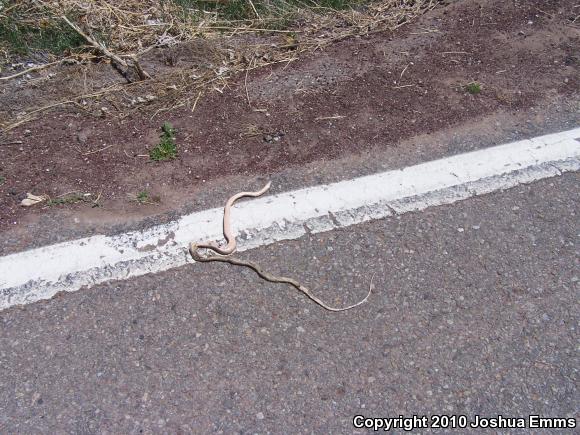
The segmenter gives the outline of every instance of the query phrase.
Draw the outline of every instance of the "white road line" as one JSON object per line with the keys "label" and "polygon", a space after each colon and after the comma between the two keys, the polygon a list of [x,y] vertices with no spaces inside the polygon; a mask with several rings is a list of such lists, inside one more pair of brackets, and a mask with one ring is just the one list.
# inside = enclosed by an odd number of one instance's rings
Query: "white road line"
{"label": "white road line", "polygon": [[[572,130],[493,147],[409,167],[327,185],[322,185],[251,200],[237,204],[232,213],[234,226],[238,231],[239,251],[246,250],[278,241],[299,238],[308,231],[316,233],[432,206],[451,203],[471,197],[562,174],[580,169],[580,127]],[[135,231],[114,236],[100,235],[57,244],[0,257],[0,309],[50,298],[60,291],[75,291],[85,286],[162,271],[192,262],[186,250],[190,241],[221,240],[222,208],[216,208],[184,216],[176,221],[139,232]]]}

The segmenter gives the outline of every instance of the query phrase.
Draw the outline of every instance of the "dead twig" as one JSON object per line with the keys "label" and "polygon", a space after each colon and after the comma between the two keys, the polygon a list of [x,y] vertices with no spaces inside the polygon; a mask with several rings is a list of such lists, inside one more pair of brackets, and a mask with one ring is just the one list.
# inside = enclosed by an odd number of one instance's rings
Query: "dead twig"
{"label": "dead twig", "polygon": [[238,33],[244,33],[248,32],[252,33],[259,32],[284,33],[290,33],[294,34],[303,32],[300,30],[293,30],[271,29],[260,28],[248,27],[243,27],[221,26],[204,26],[203,29],[214,30],[221,30],[238,31]]}
{"label": "dead twig", "polygon": [[404,74],[410,65],[414,64],[413,63],[409,63],[409,64],[405,66],[405,67],[402,71],[400,75],[399,81],[401,80]]}
{"label": "dead twig", "polygon": [[58,64],[62,62],[62,60],[52,62],[45,64],[29,68],[9,76],[6,76],[0,77],[0,81],[5,81],[13,79],[27,74],[31,72],[38,71],[49,67]]}
{"label": "dead twig", "polygon": [[196,98],[192,106],[191,110],[192,114],[195,110],[198,102],[201,96],[203,91],[201,90],[200,90],[197,97]]}
{"label": "dead twig", "polygon": [[21,125],[36,119],[35,117],[27,117],[23,119],[22,119],[7,126],[2,128],[2,130],[0,130],[0,133],[5,133]]}
{"label": "dead twig", "polygon": [[125,78],[129,83],[134,81],[129,71],[132,69],[136,72],[140,80],[145,80],[150,78],[149,74],[143,70],[137,59],[134,55],[130,57],[133,65],[130,65],[123,59],[108,49],[104,44],[100,43],[84,32],[75,24],[70,21],[64,14],[61,18],[75,31],[87,41],[94,48],[110,59],[113,65]]}
{"label": "dead twig", "polygon": [[248,0],[249,3],[257,19],[261,21],[261,18],[256,9],[252,0]]}
{"label": "dead twig", "polygon": [[7,146],[20,145],[24,142],[20,141],[16,140],[17,141],[13,141],[0,143],[0,146]]}
{"label": "dead twig", "polygon": [[314,119],[317,121],[328,120],[332,120],[345,118],[345,116],[339,115],[333,115],[335,116],[330,116],[318,117]]}
{"label": "dead twig", "polygon": [[252,106],[250,98],[247,84],[248,76],[250,70],[255,59],[255,57],[253,57],[247,69],[246,70],[244,82],[245,88],[245,90],[248,106],[252,109]]}
{"label": "dead twig", "polygon": [[118,89],[119,85],[115,84],[115,85],[110,86],[101,91],[95,93],[89,94],[83,94],[73,98],[75,99],[61,101],[54,103],[35,109],[30,112],[26,113],[26,117],[5,127],[1,128],[0,133],[5,133],[21,125],[36,119],[33,115],[62,105],[73,104],[82,107],[77,101],[87,98],[93,98],[101,96]]}
{"label": "dead twig", "polygon": [[111,144],[109,145],[104,147],[100,149],[95,150],[83,153],[81,154],[84,156],[85,156],[101,152],[113,146],[113,144]]}

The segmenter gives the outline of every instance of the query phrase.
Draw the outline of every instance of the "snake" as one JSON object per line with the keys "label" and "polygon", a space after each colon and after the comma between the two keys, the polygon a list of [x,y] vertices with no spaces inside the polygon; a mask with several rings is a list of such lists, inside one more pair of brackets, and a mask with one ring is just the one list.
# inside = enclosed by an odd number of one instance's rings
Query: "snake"
{"label": "snake", "polygon": [[[262,195],[272,186],[270,181],[261,190],[254,192],[241,192],[234,195],[228,199],[224,208],[223,229],[226,245],[222,247],[213,241],[197,244],[194,242],[190,243],[189,251],[193,259],[197,262],[209,262],[218,261],[251,268],[262,278],[269,282],[290,284],[314,302],[323,308],[329,311],[336,312],[349,310],[365,303],[371,294],[374,287],[373,285],[374,273],[371,277],[368,293],[363,299],[354,304],[343,307],[334,307],[327,304],[316,296],[306,287],[294,279],[282,276],[273,275],[263,270],[260,266],[253,262],[230,257],[231,254],[235,252],[237,246],[235,236],[233,232],[230,219],[232,207],[236,201],[243,197],[257,197]],[[197,251],[201,248],[207,249],[219,255],[211,254],[207,256],[203,256]]]}
{"label": "snake", "polygon": [[217,253],[223,255],[231,255],[236,249],[236,240],[232,229],[230,217],[232,207],[236,201],[243,197],[259,197],[269,190],[272,182],[268,182],[261,190],[253,192],[248,192],[246,191],[235,194],[228,199],[224,208],[223,229],[224,237],[227,243],[224,247],[220,247],[216,242],[210,241],[203,244],[198,244],[196,248],[203,248],[212,250]]}

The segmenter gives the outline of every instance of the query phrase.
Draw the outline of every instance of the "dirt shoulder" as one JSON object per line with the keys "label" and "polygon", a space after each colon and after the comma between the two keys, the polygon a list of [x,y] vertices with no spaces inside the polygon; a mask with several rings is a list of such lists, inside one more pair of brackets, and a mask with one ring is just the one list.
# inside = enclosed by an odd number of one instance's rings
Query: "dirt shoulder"
{"label": "dirt shoulder", "polygon": [[[515,138],[578,125],[580,26],[573,21],[577,12],[574,1],[525,1],[516,2],[464,0],[433,10],[400,30],[344,40],[298,61],[259,69],[200,99],[194,110],[181,108],[154,116],[137,111],[121,120],[108,115],[106,110],[96,116],[65,105],[0,137],[2,156],[0,167],[0,227],[3,251],[33,246],[42,226],[58,229],[72,226],[79,235],[102,230],[104,225],[119,224],[184,210],[187,204],[202,205],[205,186],[223,179],[238,181],[306,167],[311,174],[337,160],[381,157],[384,168],[412,162],[417,155],[430,158],[462,151],[454,140],[423,145],[432,137],[481,131],[511,128]],[[151,163],[145,155],[159,142],[160,126],[167,120],[177,129],[178,158],[169,162]],[[91,193],[91,198],[100,197],[96,208],[91,202],[22,208],[20,202],[28,192],[58,197],[69,192]],[[141,204],[133,198],[146,190],[159,204]],[[190,62],[192,52],[185,49],[176,51],[174,62]],[[42,98],[42,88],[27,87],[27,98]],[[481,92],[472,94],[464,86],[474,82],[481,84]],[[83,75],[69,77],[77,85],[83,81]],[[165,53],[155,53],[162,65]]]}

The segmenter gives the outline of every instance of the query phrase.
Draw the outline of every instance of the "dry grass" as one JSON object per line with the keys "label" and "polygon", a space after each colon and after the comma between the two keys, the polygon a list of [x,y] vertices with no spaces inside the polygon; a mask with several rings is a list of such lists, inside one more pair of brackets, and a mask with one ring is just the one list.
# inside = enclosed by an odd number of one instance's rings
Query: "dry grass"
{"label": "dry grass", "polygon": [[1,1],[0,16],[13,18],[21,24],[40,31],[50,29],[63,29],[62,16],[66,16],[81,27],[90,35],[102,38],[104,43],[118,54],[141,54],[153,47],[170,45],[200,37],[209,38],[251,32],[293,32],[298,25],[302,34],[317,33],[321,28],[329,29],[340,23],[342,31],[331,32],[336,34],[367,33],[380,27],[389,28],[403,23],[436,4],[439,0],[386,0],[374,2],[354,0],[340,2],[343,7],[352,4],[354,8],[338,10],[320,5],[339,3],[326,0],[313,1],[307,0],[257,0],[247,3],[256,11],[255,3],[261,11],[250,19],[242,11],[226,14],[221,10],[207,5],[216,4],[240,3],[240,0],[200,1],[175,0],[171,1],[153,0],[97,0],[89,1],[67,0],[29,0]]}
{"label": "dry grass", "polygon": [[[294,0],[290,3],[283,0],[252,2],[253,19],[225,20],[220,12],[183,7],[184,2],[153,0],[97,0],[91,1],[61,0],[57,1],[27,0],[4,2],[0,17],[18,16],[21,24],[42,29],[67,26],[62,17],[67,17],[78,29],[107,48],[115,56],[125,59],[141,59],[152,49],[160,47],[174,47],[185,42],[203,41],[212,48],[212,61],[204,68],[189,69],[184,65],[155,74],[152,78],[123,86],[123,91],[110,96],[106,89],[98,90],[61,101],[48,102],[2,124],[4,131],[29,120],[39,113],[63,105],[83,103],[91,99],[102,99],[106,96],[121,117],[146,107],[153,117],[184,105],[193,111],[201,95],[214,90],[223,91],[231,77],[268,65],[292,62],[305,53],[322,49],[330,44],[349,37],[396,29],[437,5],[440,0],[385,0],[362,4],[358,7],[341,10],[320,7],[315,2]],[[108,57],[89,44],[63,52],[61,57],[90,52],[92,56]],[[155,100],[141,101],[144,95],[153,95]],[[115,84],[110,90],[119,90]],[[271,4],[271,10],[263,8]],[[53,56],[52,62],[59,60]]]}

